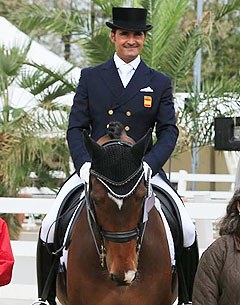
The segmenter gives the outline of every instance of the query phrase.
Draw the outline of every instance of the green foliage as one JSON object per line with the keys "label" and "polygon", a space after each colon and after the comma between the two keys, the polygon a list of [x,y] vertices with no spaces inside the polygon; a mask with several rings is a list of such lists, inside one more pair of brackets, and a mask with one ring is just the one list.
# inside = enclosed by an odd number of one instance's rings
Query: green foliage
{"label": "green foliage", "polygon": [[142,7],[148,8],[149,15],[148,22],[154,25],[154,28],[149,33],[147,37],[146,48],[144,49],[143,56],[147,61],[150,66],[156,69],[159,69],[161,65],[161,60],[169,50],[169,38],[176,34],[177,25],[178,25],[184,12],[186,11],[186,6],[189,0],[163,1],[152,0],[150,1],[145,0],[141,1]]}
{"label": "green foliage", "polygon": [[215,12],[214,17],[214,21],[211,32],[210,36],[211,42],[211,56],[210,58],[203,49],[203,62],[204,60],[203,78],[214,82],[217,78],[221,81],[221,76],[224,75],[228,78],[234,79],[239,79],[240,44],[238,43],[240,38],[239,26],[240,20],[239,9],[240,11],[240,0],[235,0],[237,1],[232,1],[225,5],[221,6],[217,6],[212,3],[209,8]]}
{"label": "green foliage", "polygon": [[68,69],[63,72],[56,70],[50,69],[44,66],[45,65],[40,65],[36,63],[32,63],[26,62],[26,66],[30,66],[36,69],[30,70],[23,70],[18,80],[18,85],[22,88],[26,89],[28,91],[33,95],[38,98],[40,103],[39,106],[43,107],[44,104],[50,102],[54,103],[54,99],[66,95],[67,93],[74,92],[76,87],[76,82],[71,79],[67,79],[69,72],[74,68],[73,66],[69,69]]}
{"label": "green foliage", "polygon": [[101,28],[95,35],[89,39],[85,39],[87,40],[81,45],[84,47],[85,53],[86,54],[89,61],[90,65],[96,65],[102,63],[112,57],[114,53],[114,48],[113,44],[110,43],[109,36],[109,29],[105,28]]}
{"label": "green foliage", "polygon": [[215,18],[216,22],[219,21],[221,21],[223,17],[228,16],[234,12],[238,15],[239,15],[240,4],[240,0],[230,0],[232,1],[228,1],[225,5],[220,6],[213,2],[214,3],[210,4],[211,6],[215,7],[216,12],[215,14]]}
{"label": "green foliage", "polygon": [[22,5],[26,5],[26,1],[24,0],[10,0],[12,1],[6,0],[0,0],[0,16],[6,16],[10,14],[14,11],[18,11],[22,6]]}
{"label": "green foliage", "polygon": [[[43,66],[27,62],[26,55],[30,45],[26,47],[22,48],[14,47],[8,50],[4,47],[0,47],[0,58],[5,60],[3,64],[0,59],[0,78],[2,82],[0,93],[0,174],[1,187],[0,196],[15,196],[21,187],[34,184],[37,186],[42,186],[45,179],[45,185],[56,188],[56,178],[52,177],[50,171],[55,170],[63,170],[68,176],[69,172],[69,153],[62,133],[66,131],[68,107],[60,105],[59,106],[55,99],[75,90],[74,83],[66,78],[71,69],[62,72],[56,71],[51,71]],[[21,88],[28,91],[35,99],[35,106],[26,109],[12,105],[10,91],[16,84]],[[33,181],[30,177],[31,172],[35,172],[39,177]]]}
{"label": "green foliage", "polygon": [[93,0],[92,3],[93,3],[97,6],[103,11],[105,16],[110,18],[109,19],[109,21],[112,13],[112,7],[120,7],[125,5],[126,3],[126,1],[122,0],[109,1],[101,0]]}
{"label": "green foliage", "polygon": [[3,96],[9,85],[11,85],[15,79],[17,75],[19,75],[22,66],[26,58],[27,53],[29,49],[29,45],[21,48],[15,47],[10,48],[12,49],[8,49],[4,46],[0,46],[0,96]]}
{"label": "green foliage", "polygon": [[57,8],[51,8],[43,4],[37,3],[39,4],[34,3],[21,7],[17,12],[13,12],[8,16],[9,20],[15,20],[16,23],[21,30],[33,36],[47,34],[48,32],[52,32],[59,35],[64,35],[77,32],[78,36],[81,32],[80,29],[83,28],[86,20],[82,16],[79,11],[74,9],[68,10],[56,7]]}

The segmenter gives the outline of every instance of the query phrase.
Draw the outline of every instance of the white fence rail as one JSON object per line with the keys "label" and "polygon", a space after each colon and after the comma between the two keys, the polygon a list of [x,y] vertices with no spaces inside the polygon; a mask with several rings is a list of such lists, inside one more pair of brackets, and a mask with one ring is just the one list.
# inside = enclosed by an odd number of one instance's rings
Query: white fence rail
{"label": "white fence rail", "polygon": [[[200,196],[202,199],[211,200],[229,200],[233,193],[235,179],[235,175],[225,174],[191,174],[184,170],[180,170],[179,172],[172,172],[169,178],[171,182],[177,185],[177,191],[181,196],[191,200]],[[201,182],[202,183],[208,183],[223,184],[227,185],[228,191],[210,191],[198,190],[196,186],[196,190],[189,190],[189,183],[193,183],[191,182],[197,183]]]}
{"label": "white fence rail", "polygon": [[[200,249],[204,249],[214,241],[214,229],[216,224],[225,213],[227,204],[233,194],[235,179],[235,175],[225,174],[191,174],[184,170],[179,170],[181,171],[171,173],[169,178],[172,183],[176,184],[177,192],[186,200],[185,205],[191,218],[195,223],[198,236],[198,241]],[[192,182],[197,183],[213,183],[217,186],[222,183],[228,191],[219,191],[199,190],[195,184],[195,190],[189,190],[189,186]]]}
{"label": "white fence rail", "polygon": [[[212,182],[221,182],[234,183],[234,177],[230,175],[225,175],[189,174],[184,171],[171,174],[171,181],[177,183],[177,189],[180,194],[188,199],[185,205],[190,216],[195,223],[198,236],[199,246],[202,252],[214,239],[214,223],[224,215],[228,199],[230,199],[233,193],[231,189],[227,192],[211,192],[195,191],[190,193],[187,189],[187,182],[195,181]],[[36,253],[36,241],[19,241],[11,241],[12,246],[15,259],[15,263],[13,273],[13,278],[10,284],[0,288],[0,298],[31,299],[35,299],[37,295],[35,259]],[[0,213],[13,213],[36,214],[46,214],[50,209],[54,202],[54,198],[18,198],[0,197]],[[27,263],[26,267],[22,265]]]}
{"label": "white fence rail", "polygon": [[[32,241],[12,240],[11,243],[15,261],[12,280],[10,284],[2,287],[0,287],[0,300],[3,299],[29,300],[33,300],[37,298],[36,265],[36,250],[37,244],[36,240]],[[0,213],[10,213],[39,214],[46,214],[52,206],[54,199],[44,198],[20,198],[0,197]]]}

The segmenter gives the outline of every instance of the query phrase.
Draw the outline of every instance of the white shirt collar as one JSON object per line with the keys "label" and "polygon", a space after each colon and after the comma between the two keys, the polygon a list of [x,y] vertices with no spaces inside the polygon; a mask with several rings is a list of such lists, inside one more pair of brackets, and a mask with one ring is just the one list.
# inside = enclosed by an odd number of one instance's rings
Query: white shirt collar
{"label": "white shirt collar", "polygon": [[[114,61],[117,68],[118,70],[120,66],[124,64],[126,64],[126,62],[124,62],[115,52],[114,57]],[[132,66],[134,70],[136,70],[141,60],[140,57],[140,55],[138,55],[134,60],[128,63],[128,64]]]}

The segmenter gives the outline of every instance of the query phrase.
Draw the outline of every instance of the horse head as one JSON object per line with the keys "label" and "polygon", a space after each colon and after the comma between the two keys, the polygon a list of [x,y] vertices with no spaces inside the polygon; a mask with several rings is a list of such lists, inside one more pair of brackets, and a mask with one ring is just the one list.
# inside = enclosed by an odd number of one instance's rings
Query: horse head
{"label": "horse head", "polygon": [[[93,237],[97,240],[96,244],[100,245],[97,251],[104,255],[104,261],[110,276],[118,285],[130,285],[135,278],[138,266],[138,260],[139,248],[141,241],[143,226],[142,219],[144,203],[147,194],[147,190],[142,162],[151,137],[151,129],[147,134],[136,143],[123,132],[119,133],[119,136],[110,136],[108,135],[100,140],[101,145],[90,138],[86,132],[84,134],[85,145],[92,159],[90,173],[90,180],[88,202],[88,210],[90,210],[90,217],[94,223],[93,230],[95,232]],[[97,236],[100,236],[99,241]]]}

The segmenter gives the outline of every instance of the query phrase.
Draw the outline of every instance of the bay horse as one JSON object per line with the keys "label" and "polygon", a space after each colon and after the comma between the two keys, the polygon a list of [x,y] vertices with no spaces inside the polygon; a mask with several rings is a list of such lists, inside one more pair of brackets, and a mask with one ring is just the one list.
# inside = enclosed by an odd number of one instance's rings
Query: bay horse
{"label": "bay horse", "polygon": [[136,143],[130,138],[129,138],[118,125],[110,128],[108,134],[96,142],[84,133],[86,147],[92,159],[90,174],[90,180],[89,187],[85,189],[85,204],[74,226],[68,251],[67,268],[66,273],[59,273],[57,280],[57,296],[62,305],[172,305],[175,299],[173,292],[171,263],[168,243],[164,226],[160,215],[154,205],[148,213],[147,221],[143,223],[143,216],[149,191],[149,185],[143,169],[143,157],[146,151],[151,135],[151,130],[140,140]]}

